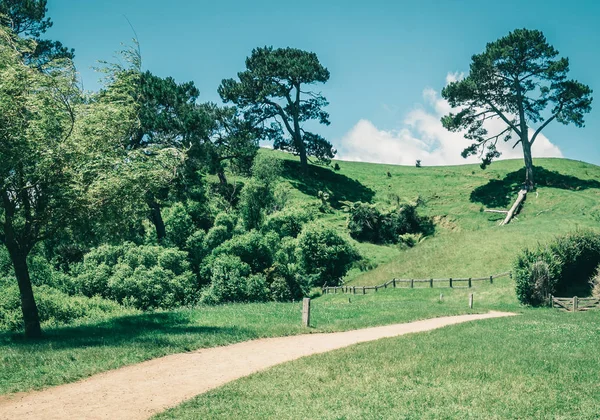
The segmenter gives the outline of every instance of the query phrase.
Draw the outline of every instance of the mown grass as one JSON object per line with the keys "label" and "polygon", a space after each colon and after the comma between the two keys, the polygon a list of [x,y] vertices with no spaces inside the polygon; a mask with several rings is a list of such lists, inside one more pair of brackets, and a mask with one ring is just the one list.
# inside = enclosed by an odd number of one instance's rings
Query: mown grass
{"label": "mown grass", "polygon": [[[328,294],[312,301],[311,329],[301,327],[301,303],[238,304],[113,318],[103,322],[47,330],[43,339],[38,341],[27,341],[18,334],[0,333],[0,394],[31,390],[74,381],[93,374],[169,354],[190,351],[200,348],[214,347],[257,338],[316,332],[331,332],[410,321],[439,316],[499,310],[519,310],[512,288],[512,280],[505,278],[492,285],[478,283],[471,289],[462,288],[458,289],[441,288],[389,289],[362,295]],[[475,309],[468,309],[468,295],[475,292]],[[444,303],[438,303],[440,292],[444,294]]]}
{"label": "mown grass", "polygon": [[374,419],[526,418],[536,419],[555,418],[597,419],[600,412],[598,376],[600,369],[600,312],[578,313],[562,313],[546,310],[528,310],[516,317],[485,320],[447,327],[434,331],[365,343],[328,353],[300,359],[239,380],[202,395],[160,415],[158,419],[218,418],[339,419],[361,418]]}

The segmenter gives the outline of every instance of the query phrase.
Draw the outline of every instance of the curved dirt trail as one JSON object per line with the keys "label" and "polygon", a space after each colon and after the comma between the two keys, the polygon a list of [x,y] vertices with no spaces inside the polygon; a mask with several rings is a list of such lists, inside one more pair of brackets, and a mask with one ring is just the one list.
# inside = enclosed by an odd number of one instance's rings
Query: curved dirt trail
{"label": "curved dirt trail", "polygon": [[342,348],[353,344],[411,333],[426,331],[450,325],[477,320],[515,315],[511,313],[491,312],[487,314],[479,314],[443,317],[407,323],[342,332],[313,334],[253,340],[226,346],[199,350],[194,352],[171,355],[99,374],[81,381],[33,392],[6,396],[0,399],[0,419],[146,419],[157,413],[226,383],[278,364],[310,355]]}

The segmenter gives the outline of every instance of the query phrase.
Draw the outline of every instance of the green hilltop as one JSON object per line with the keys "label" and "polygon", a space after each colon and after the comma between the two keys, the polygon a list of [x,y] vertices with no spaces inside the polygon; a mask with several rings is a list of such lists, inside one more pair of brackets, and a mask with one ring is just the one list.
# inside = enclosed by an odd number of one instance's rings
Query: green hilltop
{"label": "green hilltop", "polygon": [[[299,207],[318,199],[318,191],[329,193],[330,212],[319,216],[323,223],[334,226],[346,234],[347,215],[343,210],[342,201],[359,201],[375,204],[383,208],[390,207],[399,200],[409,202],[422,201],[419,214],[433,218],[436,232],[414,247],[406,249],[393,245],[379,245],[355,242],[362,255],[376,268],[363,272],[355,269],[345,278],[350,284],[361,285],[380,284],[393,278],[466,277],[486,276],[510,270],[514,257],[523,247],[533,247],[556,235],[583,228],[600,229],[600,167],[589,163],[559,158],[534,159],[537,188],[527,199],[516,219],[506,226],[498,226],[505,215],[485,212],[484,209],[508,209],[516,197],[524,179],[523,160],[506,160],[495,162],[484,171],[476,164],[450,166],[418,167],[343,161],[333,161],[330,167],[312,165],[309,177],[302,177],[298,161],[290,154],[264,149],[260,152],[271,154],[284,160],[284,179],[291,186],[290,201]],[[340,170],[332,168],[337,162]]]}

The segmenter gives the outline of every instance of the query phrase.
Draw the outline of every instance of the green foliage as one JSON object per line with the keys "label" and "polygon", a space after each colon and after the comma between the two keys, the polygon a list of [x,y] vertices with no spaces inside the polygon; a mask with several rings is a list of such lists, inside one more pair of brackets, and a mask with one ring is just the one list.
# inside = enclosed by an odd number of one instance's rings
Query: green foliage
{"label": "green foliage", "polygon": [[348,211],[348,227],[351,237],[360,241],[365,241],[373,243],[393,243],[404,242],[410,247],[418,243],[419,237],[406,235],[431,234],[434,228],[428,219],[420,217],[417,213],[417,205],[409,204],[399,205],[398,208],[390,212],[382,212],[374,205],[358,202],[354,203],[346,203],[346,208]]}
{"label": "green foliage", "polygon": [[268,231],[277,233],[281,237],[297,237],[305,224],[313,220],[315,216],[311,211],[304,209],[293,207],[289,207],[267,216],[263,226],[263,231]]}
{"label": "green foliage", "polygon": [[[245,117],[253,126],[262,127],[260,134],[262,138],[274,141],[274,148],[298,153],[305,170],[307,163],[307,156],[314,156],[321,161],[327,161],[335,155],[332,145],[321,136],[304,130],[299,125],[310,120],[317,120],[322,124],[329,125],[329,114],[322,109],[329,104],[321,94],[314,92],[306,92],[305,84],[324,83],[329,79],[329,71],[320,64],[316,54],[293,48],[281,48],[265,47],[254,49],[250,57],[246,58],[246,70],[238,73],[239,81],[232,79],[224,79],[218,91],[224,102],[234,102],[244,113]],[[270,126],[264,122],[271,122]]]}
{"label": "green foliage", "polygon": [[[463,157],[482,154],[482,165],[483,169],[501,155],[496,146],[499,141],[509,142],[514,134],[519,139],[514,143],[522,145],[527,171],[526,182],[533,187],[531,147],[542,130],[554,120],[566,125],[572,123],[579,127],[584,125],[584,114],[591,111],[592,91],[589,87],[574,80],[567,79],[569,68],[568,58],[558,58],[558,51],[548,43],[542,32],[537,30],[517,29],[496,41],[488,43],[484,52],[473,56],[469,74],[466,78],[451,83],[443,89],[442,94],[451,106],[461,109],[456,113],[450,113],[442,118],[443,126],[452,132],[466,132],[465,137],[474,142],[462,152]],[[492,133],[488,132],[489,125],[483,123],[490,120],[497,120],[502,128]],[[541,123],[530,138],[528,129],[532,123]]]}
{"label": "green foliage", "polygon": [[590,282],[591,292],[594,297],[596,297],[600,298],[600,265],[599,264],[594,275],[591,279]]}
{"label": "green foliage", "polygon": [[231,302],[245,302],[249,300],[248,289],[249,282],[251,282],[251,289],[254,297],[257,290],[257,280],[254,276],[250,281],[251,270],[249,265],[241,261],[239,257],[225,254],[217,256],[212,262],[211,267],[211,277],[209,286],[202,291],[201,302],[208,304],[217,304]]}
{"label": "green foliage", "polygon": [[164,210],[164,221],[169,241],[179,248],[184,250],[188,237],[191,235],[195,228],[192,218],[187,211],[183,203],[178,202],[169,207]]}
{"label": "green foliage", "polygon": [[268,232],[264,235],[257,231],[252,231],[241,235],[237,235],[215,248],[212,252],[213,256],[226,255],[235,256],[239,257],[241,261],[249,265],[253,273],[262,272],[272,265],[273,261],[273,255],[279,241],[279,237],[273,232]]}
{"label": "green foliage", "polygon": [[519,301],[524,304],[535,306],[543,305],[548,303],[548,294],[562,297],[577,296],[586,296],[590,294],[590,286],[589,282],[600,262],[600,234],[590,231],[580,231],[559,237],[545,246],[539,246],[536,250],[524,249],[514,263],[514,272],[516,280],[516,291]]}
{"label": "green foliage", "polygon": [[257,155],[252,167],[252,173],[253,177],[245,184],[240,197],[239,210],[244,226],[246,230],[257,229],[261,226],[266,215],[273,211],[275,207],[275,182],[281,174],[281,162],[273,157],[264,155]]}
{"label": "green foliage", "polygon": [[137,246],[131,242],[118,246],[104,245],[94,249],[84,257],[84,261],[74,270],[77,274],[76,281],[82,294],[90,297],[98,295],[108,299],[114,300],[122,304],[144,310],[163,308],[171,308],[194,303],[197,297],[197,290],[195,277],[191,272],[186,253],[173,249],[147,245]]}
{"label": "green foliage", "polygon": [[[124,308],[115,302],[101,298],[97,296],[90,298],[82,296],[71,296],[47,285],[34,287],[41,324],[48,327],[73,323],[74,321],[99,320],[112,316],[127,313]],[[8,330],[19,331],[23,329],[23,320],[20,303],[19,291],[16,282],[3,288],[0,297],[0,330]]]}
{"label": "green foliage", "polygon": [[304,273],[312,277],[312,286],[321,286],[325,284],[332,285],[337,285],[350,268],[354,262],[360,259],[358,251],[345,239],[334,230],[320,224],[314,223],[305,227],[298,238],[298,243],[297,256],[299,265]]}

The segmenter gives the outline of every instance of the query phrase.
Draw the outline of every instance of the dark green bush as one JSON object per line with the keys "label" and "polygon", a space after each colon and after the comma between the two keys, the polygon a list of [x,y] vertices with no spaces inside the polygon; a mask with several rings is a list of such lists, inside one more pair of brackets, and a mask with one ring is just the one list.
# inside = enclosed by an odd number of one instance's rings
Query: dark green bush
{"label": "dark green bush", "polygon": [[579,231],[568,235],[557,238],[545,246],[539,246],[536,250],[525,249],[517,258],[514,264],[514,272],[516,280],[516,291],[518,299],[524,304],[538,306],[546,304],[550,294],[563,297],[578,296],[582,297],[590,295],[591,289],[589,282],[600,262],[600,234],[590,231]]}
{"label": "dark green bush", "polygon": [[306,226],[298,237],[297,254],[297,258],[299,266],[303,272],[311,277],[311,286],[334,285],[339,284],[342,278],[347,272],[355,261],[359,260],[360,256],[357,250],[345,239],[341,236],[333,229],[317,224],[311,224]]}
{"label": "dark green bush", "polygon": [[178,202],[165,209],[163,213],[164,222],[167,233],[167,237],[170,242],[182,250],[185,246],[187,238],[194,232],[195,228],[193,220],[182,202]]}
{"label": "dark green bush", "polygon": [[[202,292],[201,302],[208,304],[216,304],[232,302],[244,302],[248,301],[248,280],[251,273],[250,266],[242,261],[239,257],[231,255],[220,255],[212,259],[210,270],[211,274],[210,283]],[[256,288],[254,283],[252,286],[253,293]],[[252,279],[253,284],[257,279]]]}
{"label": "dark green bush", "polygon": [[411,234],[429,234],[433,233],[433,226],[428,219],[420,217],[417,212],[417,205],[409,204],[404,204],[389,212],[382,212],[373,205],[365,203],[357,202],[355,203],[347,203],[346,206],[349,214],[348,219],[348,227],[351,237],[359,241],[364,241],[374,243],[397,243],[402,241],[402,235]]}
{"label": "dark green bush", "polygon": [[241,261],[249,265],[253,273],[260,273],[273,264],[273,255],[278,246],[279,238],[274,232],[268,232],[264,235],[256,231],[252,231],[242,235],[238,235],[225,242],[213,250],[212,254],[215,256],[224,255],[231,255],[239,257]]}
{"label": "dark green bush", "polygon": [[303,209],[293,208],[286,208],[270,215],[266,219],[263,227],[263,231],[271,231],[276,233],[281,237],[297,237],[305,224],[314,219],[314,215],[309,211]]}
{"label": "dark green bush", "polygon": [[104,245],[94,249],[84,257],[84,261],[73,270],[77,275],[75,281],[81,293],[89,297],[99,296],[143,310],[162,308],[171,308],[192,303],[196,300],[197,288],[195,277],[191,272],[186,253],[175,249],[149,245],[138,246],[132,243],[126,243],[119,246]]}

